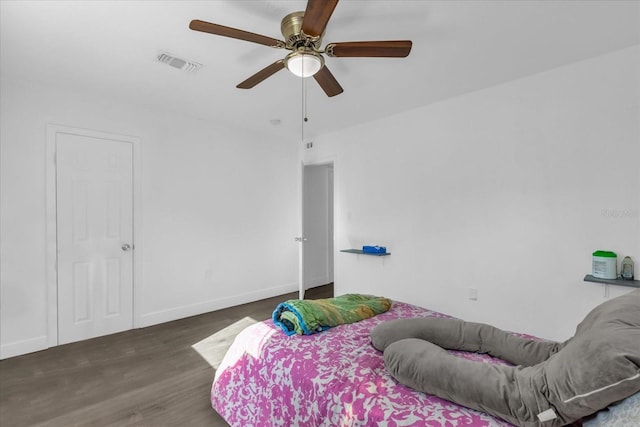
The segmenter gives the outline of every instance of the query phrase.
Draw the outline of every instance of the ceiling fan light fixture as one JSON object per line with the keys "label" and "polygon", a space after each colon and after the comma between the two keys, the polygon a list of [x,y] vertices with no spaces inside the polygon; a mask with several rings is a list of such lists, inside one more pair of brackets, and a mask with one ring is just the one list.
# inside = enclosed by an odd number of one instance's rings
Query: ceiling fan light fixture
{"label": "ceiling fan light fixture", "polygon": [[285,57],[285,65],[290,72],[299,77],[310,77],[317,73],[324,65],[324,58],[318,53],[311,51],[294,51]]}

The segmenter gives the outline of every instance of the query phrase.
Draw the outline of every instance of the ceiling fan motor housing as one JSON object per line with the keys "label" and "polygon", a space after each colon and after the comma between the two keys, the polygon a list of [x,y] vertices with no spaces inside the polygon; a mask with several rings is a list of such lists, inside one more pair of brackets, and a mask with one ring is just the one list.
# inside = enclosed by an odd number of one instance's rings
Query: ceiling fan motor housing
{"label": "ceiling fan motor housing", "polygon": [[313,50],[320,50],[321,42],[324,33],[318,37],[312,37],[307,35],[302,32],[302,27],[304,15],[304,11],[299,11],[288,14],[281,20],[281,31],[285,40],[286,47],[296,50],[300,48],[309,48]]}

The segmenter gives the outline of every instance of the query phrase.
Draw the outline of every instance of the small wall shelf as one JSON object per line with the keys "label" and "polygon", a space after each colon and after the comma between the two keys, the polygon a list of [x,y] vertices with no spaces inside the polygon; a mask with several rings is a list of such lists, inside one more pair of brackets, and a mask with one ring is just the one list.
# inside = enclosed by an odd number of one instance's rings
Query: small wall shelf
{"label": "small wall shelf", "polygon": [[640,280],[634,280],[612,279],[603,279],[597,278],[591,275],[587,275],[584,277],[584,281],[605,284],[611,284],[615,285],[631,287],[640,288]]}
{"label": "small wall shelf", "polygon": [[386,256],[391,254],[390,252],[380,253],[372,253],[366,252],[366,253],[361,250],[357,249],[342,249],[344,250],[340,250],[340,252],[351,253],[362,255],[375,256]]}

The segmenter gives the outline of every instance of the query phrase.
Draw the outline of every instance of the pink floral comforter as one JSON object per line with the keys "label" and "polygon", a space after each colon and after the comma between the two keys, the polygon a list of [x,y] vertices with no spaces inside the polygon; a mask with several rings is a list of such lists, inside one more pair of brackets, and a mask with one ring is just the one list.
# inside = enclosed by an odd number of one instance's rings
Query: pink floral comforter
{"label": "pink floral comforter", "polygon": [[[385,370],[382,354],[370,344],[369,333],[375,325],[390,319],[406,317],[448,317],[442,314],[396,301],[389,312],[352,324],[339,326],[311,336],[287,336],[269,320],[248,327],[237,336],[217,371],[211,392],[212,407],[233,427],[301,426],[510,426],[510,424],[483,413],[408,388],[396,382]],[[456,352],[458,356],[489,363],[505,363],[489,356],[470,353]]]}

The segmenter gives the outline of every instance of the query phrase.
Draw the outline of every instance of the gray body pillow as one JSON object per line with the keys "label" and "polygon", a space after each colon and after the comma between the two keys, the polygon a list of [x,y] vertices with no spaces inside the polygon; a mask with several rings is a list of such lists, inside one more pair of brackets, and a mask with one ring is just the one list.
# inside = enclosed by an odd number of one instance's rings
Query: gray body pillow
{"label": "gray body pillow", "polygon": [[[371,333],[372,344],[384,354],[386,368],[401,384],[490,414],[522,427],[552,427],[565,425],[582,418],[640,391],[640,289],[630,293],[610,300],[593,309],[578,326],[573,337],[562,343],[528,340],[488,325],[453,319],[429,318],[397,319],[379,324]],[[450,349],[484,353],[509,361],[517,366],[495,365],[462,359],[444,350]]]}

